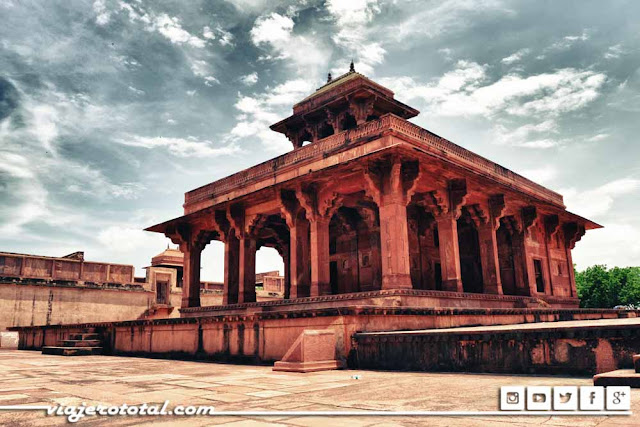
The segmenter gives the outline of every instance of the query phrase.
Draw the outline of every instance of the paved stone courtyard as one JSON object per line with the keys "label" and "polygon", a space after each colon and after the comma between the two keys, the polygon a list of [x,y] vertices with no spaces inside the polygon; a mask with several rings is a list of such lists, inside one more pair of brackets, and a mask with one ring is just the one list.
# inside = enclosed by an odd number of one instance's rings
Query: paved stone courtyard
{"label": "paved stone courtyard", "polygon": [[[114,405],[170,402],[170,407],[181,404],[215,406],[216,410],[249,411],[338,411],[373,410],[494,411],[498,409],[498,396],[501,385],[593,385],[589,378],[430,373],[407,373],[347,370],[300,374],[273,372],[271,367],[235,365],[103,356],[71,357],[49,356],[30,351],[0,350],[0,405],[56,405],[105,404]],[[394,417],[334,417],[330,418],[293,416],[273,417],[86,417],[77,424],[130,426],[137,425],[184,425],[195,426],[218,425],[249,426],[338,426],[451,425],[484,426],[490,425],[615,426],[640,424],[640,415],[610,417],[540,416],[521,417]],[[1,411],[0,426],[43,426],[67,424],[65,417],[46,416],[44,412],[21,411],[15,412]],[[636,389],[632,393],[632,412],[640,414],[640,393]]]}

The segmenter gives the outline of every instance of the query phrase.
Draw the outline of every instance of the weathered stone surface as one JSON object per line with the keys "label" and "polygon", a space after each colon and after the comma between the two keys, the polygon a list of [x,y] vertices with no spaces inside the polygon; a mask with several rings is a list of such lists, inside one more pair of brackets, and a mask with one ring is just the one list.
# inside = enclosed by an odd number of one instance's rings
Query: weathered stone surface
{"label": "weathered stone surface", "polygon": [[298,338],[280,361],[275,362],[273,369],[277,371],[298,372],[312,372],[324,370],[336,369],[340,366],[335,358],[336,348],[336,335],[334,330],[312,330],[306,329]]}

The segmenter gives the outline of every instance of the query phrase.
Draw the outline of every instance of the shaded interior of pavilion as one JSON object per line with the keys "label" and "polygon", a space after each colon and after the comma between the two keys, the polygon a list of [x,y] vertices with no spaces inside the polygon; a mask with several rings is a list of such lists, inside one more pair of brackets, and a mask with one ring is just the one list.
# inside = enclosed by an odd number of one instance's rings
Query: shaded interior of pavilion
{"label": "shaded interior of pavilion", "polygon": [[[329,217],[329,282],[320,295],[333,295],[380,290],[382,286],[382,270],[380,228],[380,219],[377,204],[363,191],[342,196],[339,204]],[[248,268],[255,267],[255,253],[262,247],[274,248],[281,257],[284,266],[285,286],[284,299],[311,297],[311,267],[310,222],[306,220],[304,211],[300,211],[295,219],[298,250],[290,251],[291,238],[289,226],[284,216],[278,212],[258,215],[248,229],[254,258]],[[423,197],[412,201],[407,207],[410,266],[412,289],[444,291],[440,258],[440,240],[437,222],[432,212],[432,202]],[[496,233],[500,277],[503,295],[530,295],[526,267],[524,244],[525,234],[514,216],[501,217]],[[463,206],[457,222],[458,251],[463,291],[470,293],[492,293],[484,285],[481,246],[478,230],[479,219],[474,206]],[[239,294],[242,290],[239,257],[239,248],[231,248],[231,253],[225,253],[225,304],[255,301],[255,295],[246,295],[239,300]],[[534,262],[537,292],[545,293],[543,266]],[[561,248],[560,236],[556,234],[551,244]],[[533,238],[542,240],[545,236],[534,236],[539,231],[532,227]],[[289,255],[295,252],[298,258],[293,263]],[[292,282],[297,282],[297,286],[292,289]],[[222,262],[210,259],[205,262]],[[292,281],[292,275],[298,280]]]}

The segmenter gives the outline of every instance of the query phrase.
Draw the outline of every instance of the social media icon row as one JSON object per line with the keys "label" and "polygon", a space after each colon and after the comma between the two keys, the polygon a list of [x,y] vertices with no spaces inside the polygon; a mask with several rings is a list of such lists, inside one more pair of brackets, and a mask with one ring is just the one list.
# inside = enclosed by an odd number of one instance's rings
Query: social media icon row
{"label": "social media icon row", "polygon": [[554,410],[559,411],[577,411],[578,407],[582,411],[599,411],[604,409],[614,411],[621,410],[630,411],[630,397],[631,389],[627,386],[611,386],[607,387],[595,386],[584,386],[580,387],[572,386],[559,386],[555,387],[543,386],[503,386],[501,390],[501,400],[500,409],[519,411],[525,410],[536,411]]}

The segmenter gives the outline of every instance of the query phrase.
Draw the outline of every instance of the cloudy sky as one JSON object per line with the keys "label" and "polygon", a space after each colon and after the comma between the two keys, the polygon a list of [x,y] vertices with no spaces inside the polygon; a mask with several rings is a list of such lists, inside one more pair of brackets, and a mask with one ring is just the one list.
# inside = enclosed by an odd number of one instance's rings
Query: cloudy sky
{"label": "cloudy sky", "polygon": [[[283,2],[267,1],[144,1],[140,0],[54,1],[0,0],[0,250],[52,255],[84,250],[88,259],[134,264],[140,276],[151,257],[166,247],[166,238],[141,231],[144,227],[181,215],[184,192],[290,150],[287,139],[269,130],[267,126],[289,115],[293,104],[320,86],[329,70],[335,75],[345,72],[352,57],[357,70],[394,90],[398,99],[422,111],[412,121],[563,194],[568,209],[605,225],[604,229],[590,232],[578,244],[573,256],[580,269],[595,263],[624,266],[640,264],[640,6],[638,1],[538,1],[460,0],[445,2],[399,0],[389,2],[372,0]],[[203,279],[222,280],[222,246],[218,242],[205,249]],[[257,269],[282,268],[272,250],[260,250]]]}

